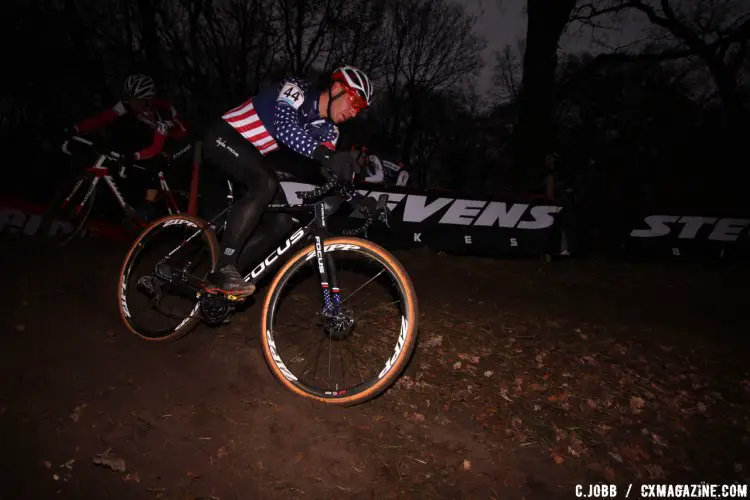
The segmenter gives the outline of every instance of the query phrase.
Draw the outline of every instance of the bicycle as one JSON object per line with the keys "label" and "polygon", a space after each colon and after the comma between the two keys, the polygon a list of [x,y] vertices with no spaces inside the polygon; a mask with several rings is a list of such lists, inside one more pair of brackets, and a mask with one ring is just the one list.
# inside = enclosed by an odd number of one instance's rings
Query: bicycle
{"label": "bicycle", "polygon": [[[341,182],[332,174],[324,174],[328,181],[311,191],[297,193],[303,204],[271,203],[263,213],[283,211],[292,214],[299,226],[265,258],[259,261],[244,278],[257,285],[277,267],[262,305],[260,337],[264,359],[276,379],[289,390],[301,396],[329,404],[349,406],[365,402],[384,392],[399,377],[415,348],[419,317],[417,296],[410,278],[403,266],[391,253],[375,243],[357,237],[378,219],[387,226],[386,194],[376,202],[356,192],[352,183]],[[216,266],[220,247],[216,236],[226,227],[226,213],[231,210],[233,198],[232,183],[227,181],[226,207],[210,221],[186,214],[174,214],[155,221],[140,234],[129,250],[122,264],[117,288],[120,317],[128,330],[144,340],[155,342],[173,341],[186,335],[202,321],[212,325],[222,325],[245,299],[211,292],[205,277]],[[298,372],[302,363],[309,363],[309,350],[286,349],[287,334],[283,333],[287,319],[299,318],[317,328],[317,334],[302,337],[303,342],[318,341],[318,353],[328,357],[327,380],[340,375],[344,383],[326,381],[323,386],[302,380],[309,370]],[[357,206],[366,219],[358,228],[342,230],[342,236],[335,236],[328,232],[328,218],[339,210],[345,201]],[[347,286],[350,280],[357,281],[362,273],[346,269],[352,261],[364,257],[380,271],[360,286]],[[165,300],[187,300],[189,304],[183,313],[161,310]],[[348,387],[344,353],[353,361],[360,381]],[[371,308],[378,291],[364,289],[380,284],[388,285],[384,303]],[[350,340],[383,342],[377,345],[345,351],[343,343]],[[195,242],[202,256],[189,252],[185,261],[179,264],[175,254]],[[366,379],[357,364],[365,358],[374,359],[376,367]],[[300,296],[293,292],[307,273],[313,285],[302,286]],[[355,315],[354,306],[356,300],[366,302],[368,309]],[[360,329],[374,325],[378,330],[375,336],[364,336]],[[134,310],[143,310],[149,318],[145,321],[134,318]],[[176,326],[160,326],[163,316],[177,322]],[[145,258],[146,250],[158,247],[154,259]],[[168,244],[167,233],[174,233],[176,243]],[[389,332],[396,335],[392,341],[384,340]],[[311,377],[318,377],[317,360]],[[302,309],[309,306],[311,312],[306,317]],[[392,318],[386,314],[397,309]],[[328,353],[322,352],[327,341]],[[313,294],[321,300],[311,301]],[[143,271],[135,271],[143,263]]]}
{"label": "bicycle", "polygon": [[[127,167],[121,163],[122,157],[115,151],[100,151],[91,140],[78,136],[72,136],[70,140],[88,146],[97,153],[97,158],[92,166],[75,170],[56,191],[43,214],[37,233],[38,237],[45,238],[56,241],[59,246],[64,246],[82,233],[91,214],[96,198],[97,185],[103,180],[110,190],[126,218],[131,221],[136,228],[143,229],[149,224],[139,217],[131,205],[127,203],[116,183],[107,162],[118,163],[120,168],[115,175],[122,179],[127,179]],[[160,192],[154,203],[164,200],[166,212],[170,214],[181,213],[173,192],[168,185],[163,171],[158,171]],[[192,146],[188,145],[173,155],[173,160],[190,150]],[[69,140],[65,140],[61,148],[64,153],[72,156],[69,146]],[[145,167],[133,163],[132,168],[145,171]],[[74,198],[77,194],[83,197]],[[85,184],[89,187],[81,189]],[[75,219],[68,219],[72,215]],[[73,214],[68,214],[68,209]]]}

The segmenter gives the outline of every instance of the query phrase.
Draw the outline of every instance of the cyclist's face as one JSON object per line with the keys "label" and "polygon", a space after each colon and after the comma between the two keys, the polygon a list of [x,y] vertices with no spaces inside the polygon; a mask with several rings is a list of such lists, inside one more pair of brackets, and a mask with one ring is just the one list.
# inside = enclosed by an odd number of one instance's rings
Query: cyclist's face
{"label": "cyclist's face", "polygon": [[341,94],[338,98],[334,99],[331,103],[331,119],[336,123],[340,123],[355,117],[363,108],[363,99],[354,91],[350,91],[339,83],[335,82],[331,89],[331,94],[334,96]]}
{"label": "cyclist's face", "polygon": [[130,104],[133,109],[136,113],[143,112],[147,111],[151,107],[151,103],[150,99],[134,98],[130,100]]}

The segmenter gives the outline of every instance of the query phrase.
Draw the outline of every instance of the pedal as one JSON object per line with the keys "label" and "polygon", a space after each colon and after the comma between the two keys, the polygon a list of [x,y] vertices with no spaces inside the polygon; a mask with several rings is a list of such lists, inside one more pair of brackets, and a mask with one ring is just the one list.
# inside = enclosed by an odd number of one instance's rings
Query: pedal
{"label": "pedal", "polygon": [[150,296],[154,296],[157,292],[158,283],[157,285],[156,280],[153,276],[143,276],[138,279],[137,288],[144,292]]}
{"label": "pedal", "polygon": [[154,271],[157,277],[166,281],[169,282],[172,280],[174,275],[172,267],[165,264],[158,264],[154,267]]}

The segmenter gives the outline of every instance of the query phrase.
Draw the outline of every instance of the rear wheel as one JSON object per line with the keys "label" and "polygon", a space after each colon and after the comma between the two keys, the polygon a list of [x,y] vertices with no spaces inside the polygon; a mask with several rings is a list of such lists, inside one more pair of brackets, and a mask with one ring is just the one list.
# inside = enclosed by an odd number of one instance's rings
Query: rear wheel
{"label": "rear wheel", "polygon": [[117,287],[118,307],[122,321],[129,331],[147,341],[164,342],[176,340],[190,332],[201,320],[199,297],[186,295],[184,291],[176,290],[168,283],[157,279],[155,271],[156,265],[167,265],[201,279],[205,278],[218,259],[219,246],[213,232],[202,219],[185,214],[176,214],[156,220],[140,234],[129,250],[122,265]]}
{"label": "rear wheel", "polygon": [[281,268],[269,288],[262,310],[261,339],[264,357],[274,375],[286,388],[299,395],[329,404],[349,406],[365,402],[384,392],[402,373],[416,345],[418,322],[418,302],[412,282],[402,265],[386,249],[366,240],[347,237],[339,237],[325,240],[328,267],[335,273],[335,282],[323,287],[332,293],[324,306],[314,245],[309,245],[298,252]]}

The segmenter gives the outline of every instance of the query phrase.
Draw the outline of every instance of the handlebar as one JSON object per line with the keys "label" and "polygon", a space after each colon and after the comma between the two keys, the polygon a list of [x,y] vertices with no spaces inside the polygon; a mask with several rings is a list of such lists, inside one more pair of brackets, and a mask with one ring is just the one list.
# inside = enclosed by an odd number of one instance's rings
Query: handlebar
{"label": "handlebar", "polygon": [[64,141],[62,147],[62,151],[70,156],[72,154],[68,148],[69,141],[72,140],[88,146],[95,150],[96,152],[113,160],[120,160],[123,156],[114,151],[102,151],[98,150],[93,142],[83,137],[73,135],[70,139]]}
{"label": "handlebar", "polygon": [[338,176],[326,169],[321,170],[323,175],[327,180],[323,185],[315,188],[311,191],[302,191],[295,193],[302,201],[321,197],[330,192],[335,191],[351,204],[356,205],[359,210],[365,217],[365,222],[360,226],[356,228],[343,230],[342,235],[351,236],[364,233],[372,225],[375,220],[380,220],[388,227],[388,219],[389,211],[387,207],[388,196],[385,194],[380,195],[375,205],[374,214],[367,206],[366,200],[370,200],[370,198],[361,194],[355,190],[351,182],[341,180]]}
{"label": "handlebar", "polygon": [[[72,140],[91,147],[96,153],[116,162],[120,162],[123,158],[123,155],[114,151],[106,151],[98,149],[92,141],[80,136],[73,135],[69,139],[64,141],[62,146],[62,150],[65,154],[72,155],[72,154],[68,147],[70,139]],[[119,172],[119,176],[122,178],[126,178],[125,170],[125,165],[121,165]],[[146,168],[138,165],[132,164],[132,167],[142,170],[146,170]]]}

